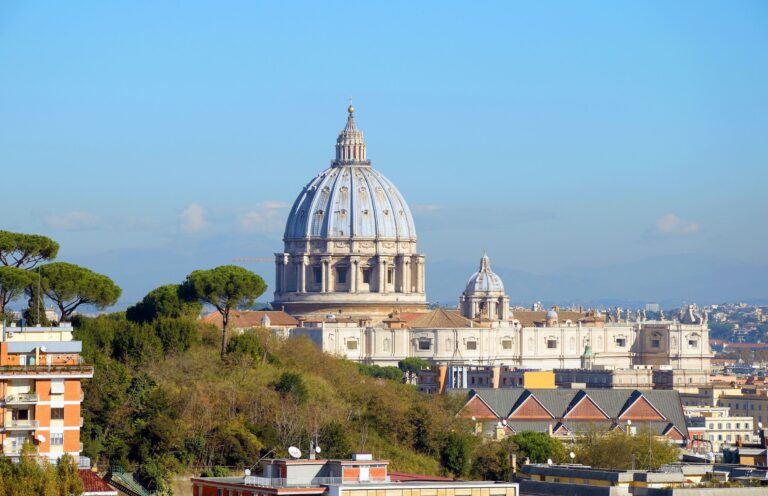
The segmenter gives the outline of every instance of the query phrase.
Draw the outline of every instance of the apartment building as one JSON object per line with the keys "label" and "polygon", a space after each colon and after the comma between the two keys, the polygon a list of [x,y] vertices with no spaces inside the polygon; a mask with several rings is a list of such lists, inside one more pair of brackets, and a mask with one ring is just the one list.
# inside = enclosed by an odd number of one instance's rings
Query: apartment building
{"label": "apartment building", "polygon": [[682,408],[689,426],[703,427],[702,437],[697,441],[705,441],[713,452],[720,452],[724,446],[751,443],[757,439],[754,429],[753,419],[748,416],[733,416],[728,407],[714,407],[686,406]]}
{"label": "apartment building", "polygon": [[55,461],[66,452],[79,460],[82,447],[80,440],[80,429],[82,425],[81,406],[83,398],[81,382],[93,377],[93,367],[82,364],[81,357],[82,343],[73,339],[71,326],[66,324],[56,327],[19,327],[13,324],[8,325],[4,322],[0,331],[0,442],[4,456],[17,457],[26,442],[32,443],[40,455]]}
{"label": "apartment building", "polygon": [[768,427],[768,390],[760,389],[750,393],[745,392],[737,395],[727,394],[721,395],[718,399],[718,405],[730,408],[732,414],[751,417],[755,426],[762,423],[764,427]]}
{"label": "apartment building", "polygon": [[273,496],[288,495],[323,496],[519,496],[518,484],[509,482],[475,481],[458,481],[445,478],[388,472],[388,460],[375,460],[371,454],[357,453],[350,459],[340,460],[298,459],[268,459],[261,462],[261,471],[258,476],[250,475],[235,477],[192,477],[193,496]]}

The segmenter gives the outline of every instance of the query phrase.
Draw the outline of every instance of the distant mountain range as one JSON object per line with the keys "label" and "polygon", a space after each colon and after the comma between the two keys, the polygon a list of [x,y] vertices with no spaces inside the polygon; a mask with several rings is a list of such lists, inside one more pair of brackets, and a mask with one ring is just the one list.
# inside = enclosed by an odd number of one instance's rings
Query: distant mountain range
{"label": "distant mountain range", "polygon": [[[680,255],[655,257],[618,265],[595,268],[574,268],[547,274],[542,274],[506,267],[494,262],[492,268],[502,278],[512,304],[527,306],[539,300],[546,306],[578,304],[603,308],[617,306],[637,308],[649,302],[659,303],[664,308],[676,308],[687,301],[702,304],[730,302],[768,303],[768,266],[761,266],[710,256]],[[180,283],[191,270],[226,264],[241,264],[264,277],[270,288],[261,300],[270,300],[274,281],[274,267],[269,258],[248,258],[249,254],[270,254],[276,246],[274,240],[257,237],[245,239],[234,235],[141,250],[127,249],[85,256],[60,257],[108,275],[123,288],[123,295],[116,308],[124,308],[138,301],[150,290],[163,284]],[[429,302],[455,306],[468,278],[477,270],[477,260],[452,260],[432,261],[427,257],[427,294]]]}
{"label": "distant mountain range", "polygon": [[[527,306],[538,300],[546,306],[579,304],[587,306],[609,307],[618,306],[636,308],[650,302],[659,303],[664,308],[676,308],[687,302],[706,304],[741,301],[749,303],[768,303],[768,266],[759,266],[715,257],[694,255],[654,257],[619,265],[595,268],[577,268],[550,274],[537,274],[493,264],[493,269],[502,279],[512,304]],[[429,301],[455,305],[468,279],[477,269],[477,264],[464,261],[438,261],[427,264],[427,288]]]}

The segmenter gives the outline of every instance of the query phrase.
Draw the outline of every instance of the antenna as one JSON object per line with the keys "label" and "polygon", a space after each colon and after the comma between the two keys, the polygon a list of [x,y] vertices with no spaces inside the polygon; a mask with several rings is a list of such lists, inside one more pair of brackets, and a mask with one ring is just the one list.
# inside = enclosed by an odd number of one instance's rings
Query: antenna
{"label": "antenna", "polygon": [[301,458],[302,453],[300,449],[294,446],[290,446],[288,449],[288,453],[292,458],[297,459]]}

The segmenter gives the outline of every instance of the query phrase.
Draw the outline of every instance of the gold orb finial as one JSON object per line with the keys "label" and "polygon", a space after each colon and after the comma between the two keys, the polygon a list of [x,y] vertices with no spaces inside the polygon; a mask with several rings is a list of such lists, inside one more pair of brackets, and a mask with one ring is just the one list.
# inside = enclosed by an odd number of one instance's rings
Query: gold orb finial
{"label": "gold orb finial", "polygon": [[355,109],[353,105],[351,103],[348,107],[348,112],[350,115],[354,113]]}

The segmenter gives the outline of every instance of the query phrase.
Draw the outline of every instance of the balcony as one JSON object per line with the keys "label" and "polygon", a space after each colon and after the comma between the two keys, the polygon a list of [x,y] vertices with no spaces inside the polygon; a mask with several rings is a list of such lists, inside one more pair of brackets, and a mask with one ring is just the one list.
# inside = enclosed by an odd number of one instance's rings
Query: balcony
{"label": "balcony", "polygon": [[17,394],[10,394],[5,397],[4,401],[6,405],[25,405],[34,404],[39,401],[39,395],[36,393],[21,393]]}
{"label": "balcony", "polygon": [[3,426],[6,431],[17,430],[33,430],[39,428],[39,421],[35,420],[6,420],[4,426]]}
{"label": "balcony", "polygon": [[21,376],[55,376],[59,377],[64,376],[82,377],[89,378],[93,377],[94,368],[90,365],[32,365],[28,366],[12,365],[4,365],[0,367],[0,378],[15,378]]}
{"label": "balcony", "polygon": [[278,488],[303,487],[311,487],[332,486],[346,484],[374,484],[386,482],[390,482],[390,477],[379,477],[369,480],[362,480],[338,477],[293,478],[274,478],[254,476],[244,476],[244,484],[263,487]]}

